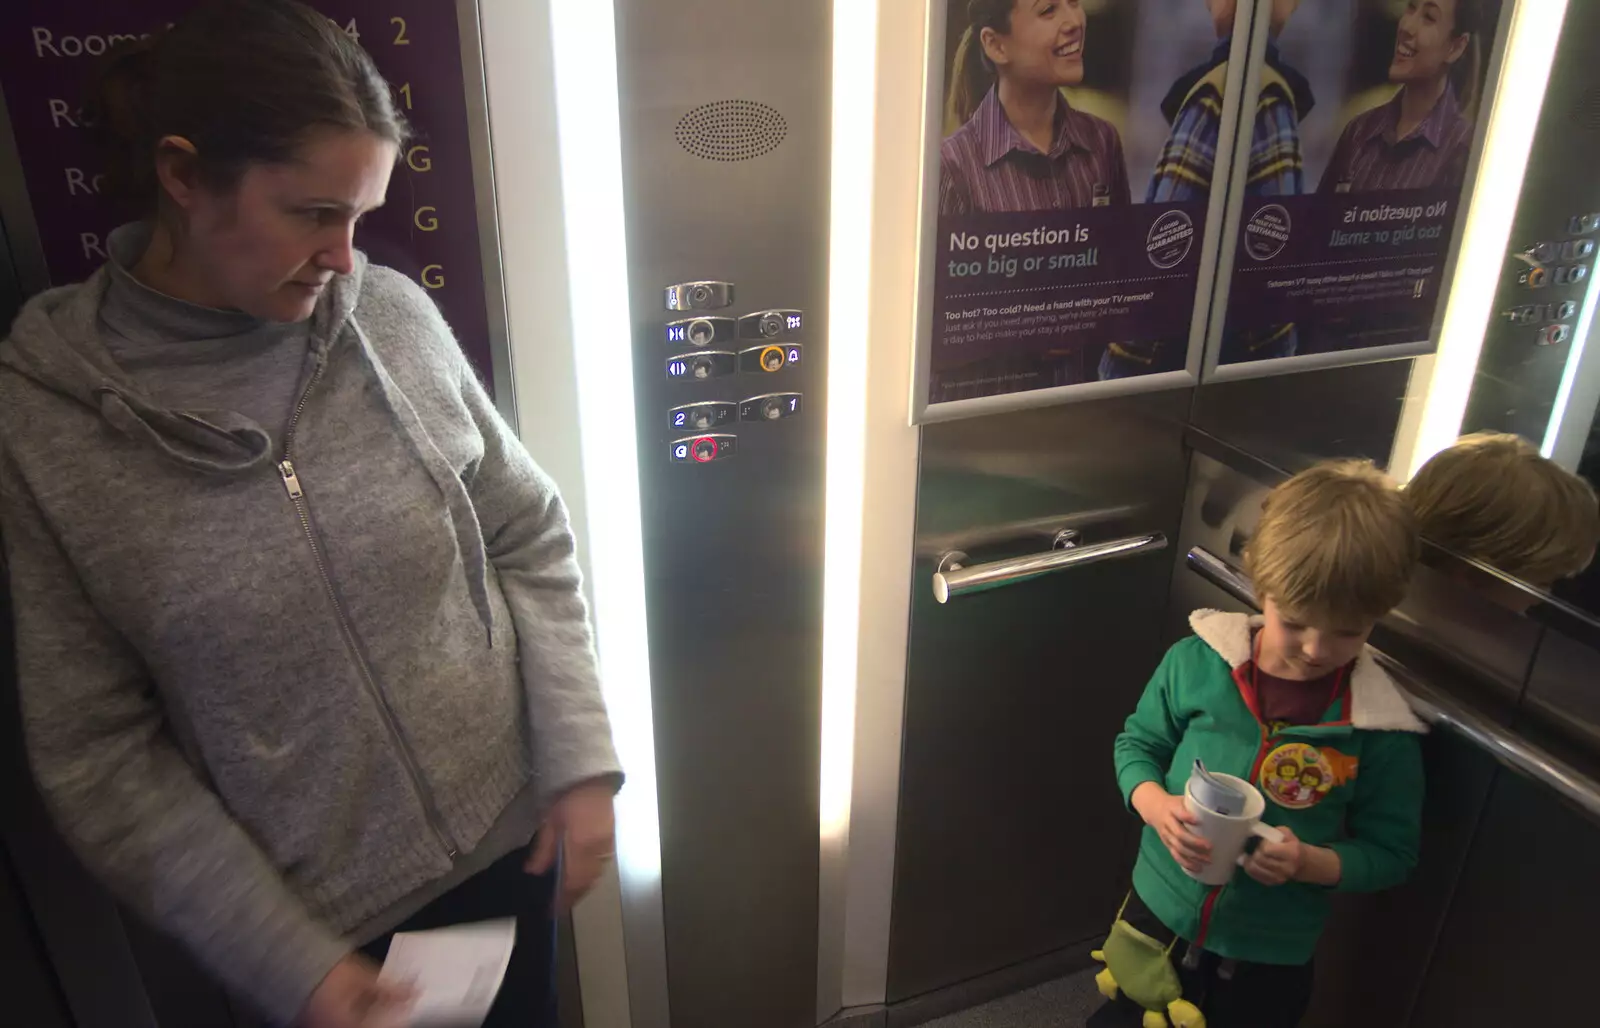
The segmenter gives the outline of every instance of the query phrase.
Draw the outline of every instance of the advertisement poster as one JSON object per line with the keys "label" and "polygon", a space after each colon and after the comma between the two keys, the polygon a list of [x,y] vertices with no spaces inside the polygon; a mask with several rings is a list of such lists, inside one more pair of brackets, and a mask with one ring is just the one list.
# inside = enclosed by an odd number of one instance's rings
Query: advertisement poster
{"label": "advertisement poster", "polygon": [[1249,23],[1232,0],[940,0],[945,16],[936,224],[931,241],[932,308],[924,343],[928,405],[1185,371],[1201,274],[1213,180],[1231,149],[1228,92],[1242,76],[1234,41],[1235,22]]}
{"label": "advertisement poster", "polygon": [[[1263,69],[1248,175],[1235,176],[1246,183],[1217,364],[1222,373],[1262,373],[1262,362],[1281,358],[1347,354],[1355,361],[1376,348],[1396,347],[1373,357],[1428,351],[1481,118],[1488,63],[1500,18],[1501,0],[1320,0],[1313,4],[1271,0],[1276,13]],[[1262,113],[1276,108],[1282,114],[1265,125]],[[1271,152],[1257,153],[1261,140],[1271,138]],[[1267,175],[1274,164],[1294,172]]]}
{"label": "advertisement poster", "polygon": [[[313,5],[364,46],[394,89],[398,106],[413,126],[414,138],[393,175],[386,206],[371,213],[357,233],[356,243],[374,260],[413,277],[436,298],[469,357],[492,388],[491,352],[456,5],[445,0],[311,0]],[[0,85],[10,118],[51,282],[63,284],[84,280],[106,260],[105,240],[120,218],[101,194],[97,152],[81,121],[86,84],[104,55],[120,41],[158,30],[190,8],[192,0],[5,0],[0,5]]]}

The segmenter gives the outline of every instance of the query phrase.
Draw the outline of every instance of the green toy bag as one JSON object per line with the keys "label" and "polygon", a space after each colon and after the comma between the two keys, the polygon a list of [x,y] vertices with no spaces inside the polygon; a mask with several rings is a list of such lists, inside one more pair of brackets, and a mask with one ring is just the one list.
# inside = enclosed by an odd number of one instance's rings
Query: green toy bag
{"label": "green toy bag", "polygon": [[1170,1015],[1172,1028],[1205,1028],[1205,1019],[1197,1007],[1182,998],[1182,985],[1169,957],[1178,939],[1165,947],[1123,919],[1128,901],[1126,897],[1103,947],[1090,955],[1107,966],[1095,977],[1098,989],[1109,1000],[1115,1000],[1120,992],[1144,1009],[1143,1028],[1168,1028]]}

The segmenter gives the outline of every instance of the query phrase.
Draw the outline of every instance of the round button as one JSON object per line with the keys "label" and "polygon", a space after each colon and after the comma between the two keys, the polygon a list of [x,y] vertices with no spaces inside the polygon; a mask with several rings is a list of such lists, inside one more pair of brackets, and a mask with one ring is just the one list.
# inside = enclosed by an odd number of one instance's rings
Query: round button
{"label": "round button", "polygon": [[1527,276],[1527,285],[1532,288],[1541,288],[1546,284],[1548,277],[1548,270],[1542,267],[1538,267],[1530,270]]}
{"label": "round button", "polygon": [[702,409],[691,412],[691,419],[692,427],[696,429],[703,430],[712,427],[714,419],[710,411]]}
{"label": "round button", "polygon": [[688,327],[687,334],[690,342],[696,346],[706,346],[715,339],[715,326],[710,320],[699,319],[692,322]]}
{"label": "round button", "polygon": [[783,404],[778,398],[769,398],[763,401],[761,408],[761,414],[764,419],[771,420],[779,419],[782,415],[783,411]]}
{"label": "round button", "polygon": [[704,357],[696,359],[692,364],[691,369],[694,378],[703,380],[709,378],[712,372],[712,363],[710,359]]}
{"label": "round button", "polygon": [[692,286],[689,292],[689,298],[692,306],[702,306],[709,302],[711,298],[711,289],[707,286],[702,284]]}
{"label": "round button", "polygon": [[759,362],[763,370],[767,372],[776,372],[782,369],[786,362],[786,355],[781,347],[773,346],[763,350],[759,357]]}
{"label": "round button", "polygon": [[716,458],[718,451],[718,444],[715,439],[703,438],[695,441],[692,447],[692,457],[697,462],[703,463],[712,461]]}
{"label": "round button", "polygon": [[767,313],[760,318],[759,329],[761,335],[766,338],[776,338],[784,331],[784,319],[776,313]]}

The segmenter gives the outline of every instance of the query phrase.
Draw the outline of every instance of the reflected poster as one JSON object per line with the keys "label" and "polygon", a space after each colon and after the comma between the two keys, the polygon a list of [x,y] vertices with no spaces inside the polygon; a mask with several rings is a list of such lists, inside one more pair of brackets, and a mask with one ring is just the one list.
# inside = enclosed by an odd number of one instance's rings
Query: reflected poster
{"label": "reflected poster", "polygon": [[947,19],[940,86],[937,207],[931,263],[933,294],[925,356],[928,404],[1131,378],[1186,369],[1214,180],[1231,144],[1225,137],[1236,4],[1219,0],[936,0]]}
{"label": "reflected poster", "polygon": [[[1428,351],[1485,105],[1486,72],[1501,14],[1501,0],[1270,0],[1274,11],[1247,171],[1240,172],[1244,194],[1217,366],[1225,368],[1281,358],[1349,353],[1353,359],[1374,348],[1416,346],[1415,353]],[[1263,123],[1259,111],[1277,107],[1283,116]]]}

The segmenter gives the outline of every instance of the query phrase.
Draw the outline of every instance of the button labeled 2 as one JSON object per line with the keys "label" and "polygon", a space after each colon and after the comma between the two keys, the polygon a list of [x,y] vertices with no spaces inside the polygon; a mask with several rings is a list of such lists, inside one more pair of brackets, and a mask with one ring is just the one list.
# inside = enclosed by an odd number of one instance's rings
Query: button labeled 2
{"label": "button labeled 2", "polygon": [[682,464],[703,464],[730,458],[735,455],[737,447],[737,437],[727,434],[714,434],[681,439],[677,440],[670,444],[669,454],[672,462]]}
{"label": "button labeled 2", "polygon": [[740,411],[733,402],[704,402],[676,407],[669,411],[669,427],[676,430],[703,431],[722,427],[736,421]]}
{"label": "button labeled 2", "polygon": [[787,344],[752,348],[742,351],[739,355],[740,370],[746,373],[774,373],[800,364],[803,356],[803,347],[798,344]]}
{"label": "button labeled 2", "polygon": [[802,409],[802,395],[798,393],[776,393],[749,398],[739,404],[739,417],[745,421],[767,421],[784,419],[798,415]]}
{"label": "button labeled 2", "polygon": [[734,374],[738,366],[736,355],[725,351],[704,351],[706,352],[681,354],[667,359],[666,368],[668,378],[693,381],[706,380]]}

